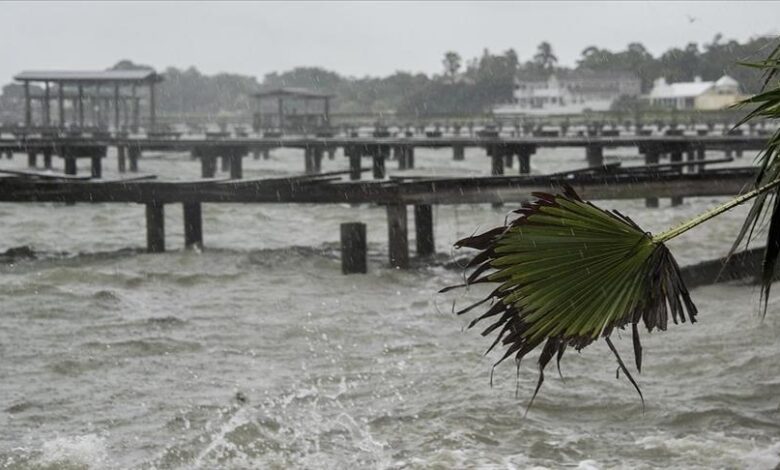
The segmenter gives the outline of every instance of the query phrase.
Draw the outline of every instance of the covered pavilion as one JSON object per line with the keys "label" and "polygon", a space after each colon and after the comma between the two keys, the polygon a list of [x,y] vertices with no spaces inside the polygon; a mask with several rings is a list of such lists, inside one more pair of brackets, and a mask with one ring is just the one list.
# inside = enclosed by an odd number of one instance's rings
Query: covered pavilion
{"label": "covered pavilion", "polygon": [[[114,113],[114,130],[119,131],[122,127],[122,116],[126,125],[137,131],[139,120],[139,110],[141,98],[138,94],[138,87],[148,87],[147,97],[150,127],[154,128],[156,124],[156,84],[162,81],[162,77],[151,69],[84,71],[24,71],[13,77],[17,81],[21,81],[24,87],[25,115],[25,128],[34,128],[32,108],[33,101],[37,99],[41,102],[41,121],[39,125],[43,127],[52,127],[51,113],[52,91],[56,91],[56,101],[58,109],[58,127],[65,128],[65,99],[73,100],[74,122],[80,128],[85,128],[85,101],[89,101],[93,108],[92,125],[101,128],[103,104],[107,108],[112,108]],[[30,83],[43,83],[43,94],[39,97],[31,96]],[[132,122],[129,122],[128,102],[132,104]],[[120,103],[125,105],[122,113]],[[124,91],[129,87],[129,94]]]}

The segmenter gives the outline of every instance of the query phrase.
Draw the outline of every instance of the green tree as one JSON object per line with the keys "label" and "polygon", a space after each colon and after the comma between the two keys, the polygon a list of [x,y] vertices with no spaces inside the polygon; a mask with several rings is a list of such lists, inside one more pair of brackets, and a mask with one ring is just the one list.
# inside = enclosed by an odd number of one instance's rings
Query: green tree
{"label": "green tree", "polygon": [[460,56],[457,52],[449,51],[445,53],[443,61],[445,71],[445,75],[451,78],[454,78],[460,70],[462,60]]}
{"label": "green tree", "polygon": [[557,63],[558,61],[557,57],[554,55],[552,47],[549,42],[543,41],[537,47],[537,52],[533,58],[535,63],[541,70],[548,71],[552,71]]}

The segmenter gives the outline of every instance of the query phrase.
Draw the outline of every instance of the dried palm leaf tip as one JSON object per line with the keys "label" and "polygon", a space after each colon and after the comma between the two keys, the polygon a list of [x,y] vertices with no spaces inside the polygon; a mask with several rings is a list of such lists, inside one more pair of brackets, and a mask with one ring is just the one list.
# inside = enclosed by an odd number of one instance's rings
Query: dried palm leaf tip
{"label": "dried palm leaf tip", "polygon": [[499,283],[486,298],[457,312],[462,314],[489,302],[491,307],[470,323],[469,328],[482,321],[491,322],[482,333],[484,337],[497,330],[497,335],[488,352],[500,343],[506,350],[493,367],[513,355],[518,364],[528,353],[542,346],[538,364],[540,373],[531,404],[544,380],[544,370],[553,357],[557,357],[558,366],[567,346],[580,351],[602,336],[618,360],[618,365],[642,397],[641,391],[609,339],[614,329],[631,325],[636,367],[641,372],[642,352],[638,326],[641,322],[648,331],[667,329],[670,314],[673,322],[695,321],[697,311],[682,280],[678,264],[664,244],[636,225],[632,220],[616,211],[608,212],[580,199],[572,188],[565,188],[563,194],[534,193],[535,199],[514,212],[519,216],[507,225],[458,241],[455,246],[480,250],[466,268],[476,268],[461,287],[481,283]]}

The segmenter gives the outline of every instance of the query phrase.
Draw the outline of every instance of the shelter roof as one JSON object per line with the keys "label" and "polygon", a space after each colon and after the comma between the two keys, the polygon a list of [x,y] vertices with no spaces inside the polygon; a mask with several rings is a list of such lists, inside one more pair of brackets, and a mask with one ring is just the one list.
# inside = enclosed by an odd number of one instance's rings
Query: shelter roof
{"label": "shelter roof", "polygon": [[305,88],[289,87],[283,87],[265,90],[253,94],[255,98],[278,97],[310,98],[330,98],[335,95],[319,92]]}
{"label": "shelter roof", "polygon": [[18,81],[44,81],[82,83],[91,83],[142,82],[161,81],[162,77],[155,71],[151,69],[135,69],[131,70],[114,70],[92,71],[59,70],[41,71],[23,71],[13,78]]}

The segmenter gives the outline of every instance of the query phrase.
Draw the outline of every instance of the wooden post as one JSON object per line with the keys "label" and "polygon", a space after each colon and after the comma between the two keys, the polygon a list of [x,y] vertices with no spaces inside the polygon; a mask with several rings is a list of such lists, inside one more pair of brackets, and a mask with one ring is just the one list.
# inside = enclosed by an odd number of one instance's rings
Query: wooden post
{"label": "wooden post", "polygon": [[64,173],[67,175],[77,175],[77,161],[75,157],[65,155],[64,158]]}
{"label": "wooden post", "polygon": [[240,151],[234,150],[229,150],[230,176],[231,179],[242,179],[242,165],[243,155]]}
{"label": "wooden post", "polygon": [[230,170],[230,156],[226,153],[224,151],[220,157],[220,169],[222,172],[226,172]]}
{"label": "wooden post", "polygon": [[51,169],[52,167],[52,150],[49,148],[47,148],[42,150],[44,166],[45,169]]}
{"label": "wooden post", "polygon": [[453,160],[457,161],[461,161],[465,160],[465,150],[464,146],[460,145],[454,145],[453,148]]}
{"label": "wooden post", "polygon": [[[645,165],[651,165],[659,163],[659,154],[657,149],[647,149],[645,153]],[[659,201],[657,197],[651,197],[645,199],[645,206],[648,208],[655,208],[659,207]]]}
{"label": "wooden post", "polygon": [[432,206],[427,204],[414,206],[414,212],[416,236],[416,249],[418,257],[427,257],[433,255],[435,252]]}
{"label": "wooden post", "polygon": [[306,146],[304,149],[305,174],[313,174],[315,165],[314,162],[314,155],[313,148]]}
{"label": "wooden post", "polygon": [[118,172],[122,173],[126,173],[126,154],[124,146],[117,146],[117,154],[118,168]]}
{"label": "wooden post", "polygon": [[347,155],[349,159],[350,173],[350,180],[360,180],[362,176],[361,159],[361,154],[359,148],[355,147],[345,147],[344,151]]}
{"label": "wooden post", "polygon": [[278,111],[279,131],[283,133],[284,125],[284,116],[283,101],[282,97],[278,97]]}
{"label": "wooden post", "polygon": [[501,152],[503,153],[505,163],[505,167],[507,168],[511,168],[513,167],[514,157],[513,153],[509,151],[506,151],[506,149],[502,148]]}
{"label": "wooden post", "polygon": [[91,174],[92,178],[102,178],[102,157],[93,156],[91,159]]}
{"label": "wooden post", "polygon": [[394,153],[396,158],[398,162],[398,169],[403,170],[407,169],[407,165],[406,146],[395,146],[394,149]]}
{"label": "wooden post", "polygon": [[586,155],[587,165],[589,168],[602,167],[604,164],[603,147],[599,145],[590,145],[586,147]]}
{"label": "wooden post", "polygon": [[388,232],[389,246],[389,260],[392,267],[404,269],[409,267],[408,229],[407,226],[407,207],[403,204],[388,204],[387,209]]}
{"label": "wooden post", "polygon": [[30,88],[29,81],[24,81],[24,86],[23,84],[24,89],[25,109],[25,127],[29,129],[32,125],[32,112],[31,103]]}
{"label": "wooden post", "polygon": [[313,169],[315,174],[318,174],[322,172],[322,163],[324,152],[323,147],[317,146],[312,149],[313,151],[313,165],[314,163]]}
{"label": "wooden post", "polygon": [[384,152],[384,147],[377,146],[372,149],[373,165],[373,175],[374,179],[384,179],[386,175],[385,163],[385,159],[386,155]]}
{"label": "wooden post", "polygon": [[160,253],[165,251],[164,220],[164,205],[158,202],[146,203],[147,244],[147,251],[151,253]]}
{"label": "wooden post", "polygon": [[32,151],[28,151],[28,167],[33,168],[37,167],[37,154],[36,152],[31,150]]}
{"label": "wooden post", "polygon": [[216,173],[216,156],[213,155],[207,152],[200,156],[201,162],[201,173],[203,178],[214,178]]}
{"label": "wooden post", "polygon": [[185,249],[194,249],[203,250],[202,219],[201,202],[191,202],[189,203],[183,203],[183,215],[184,227]]}
{"label": "wooden post", "polygon": [[141,155],[141,150],[137,147],[129,147],[128,150],[129,168],[130,172],[138,172],[138,161]]}
{"label": "wooden post", "polygon": [[341,248],[342,270],[342,274],[367,273],[367,252],[366,225],[362,223],[343,223],[340,225],[341,235]]}
{"label": "wooden post", "polygon": [[492,162],[491,169],[491,175],[495,176],[499,176],[504,174],[504,166],[505,160],[498,146],[489,146],[487,150]]}
{"label": "wooden post", "polygon": [[519,174],[530,174],[530,159],[535,150],[535,147],[521,146],[516,150],[518,159],[518,167]]}
{"label": "wooden post", "polygon": [[415,167],[415,149],[413,146],[409,145],[410,146],[406,146],[405,157],[406,155],[406,165],[407,169],[414,169]]}

